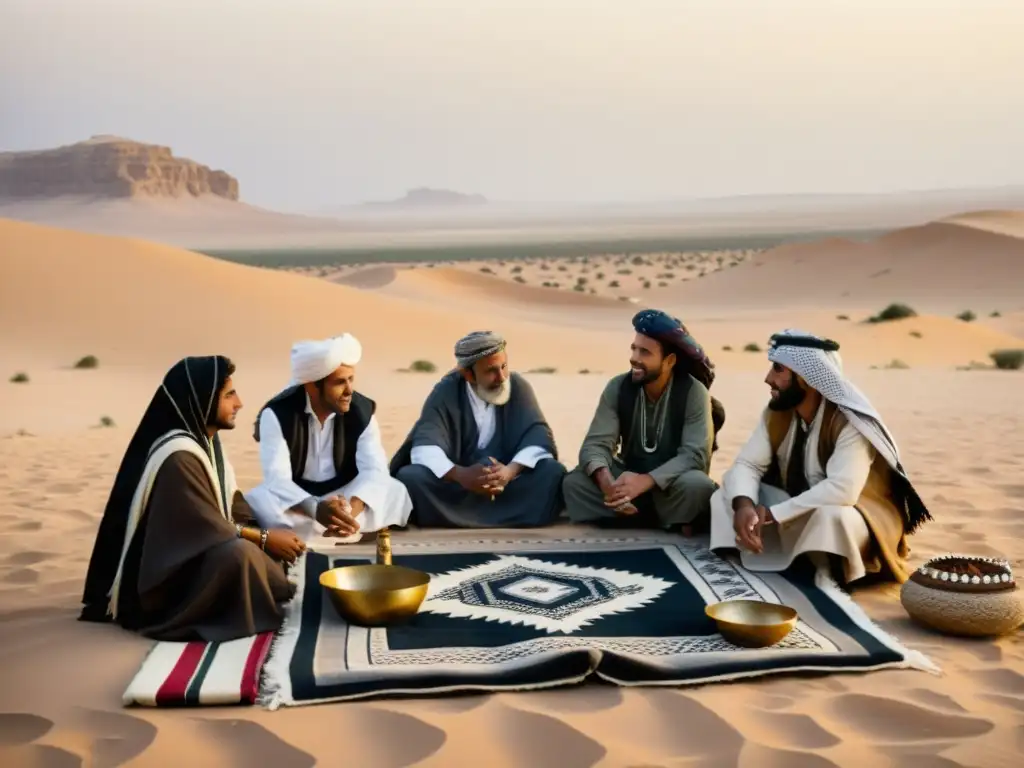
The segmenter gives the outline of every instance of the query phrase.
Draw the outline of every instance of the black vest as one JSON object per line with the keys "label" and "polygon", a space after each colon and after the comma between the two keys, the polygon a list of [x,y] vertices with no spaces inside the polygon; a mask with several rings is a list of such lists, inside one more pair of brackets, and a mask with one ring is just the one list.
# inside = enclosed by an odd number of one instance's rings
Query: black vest
{"label": "black vest", "polygon": [[[357,476],[356,453],[357,441],[366,428],[377,407],[374,401],[357,392],[353,393],[352,402],[348,413],[335,415],[333,452],[336,474],[334,478],[319,482],[303,479],[308,450],[309,428],[305,389],[300,386],[290,393],[271,400],[263,407],[271,409],[277,418],[289,450],[293,482],[312,495],[319,496],[335,490],[349,483]],[[253,437],[259,442],[259,415]]]}
{"label": "black vest", "polygon": [[618,394],[617,409],[620,427],[620,454],[627,470],[640,473],[644,473],[659,466],[677,455],[683,432],[686,404],[693,379],[688,374],[674,378],[667,405],[666,423],[656,450],[651,454],[638,449],[632,439],[633,429],[633,416],[643,384],[633,382],[629,375],[623,377]]}
{"label": "black vest", "polygon": [[[630,441],[635,405],[641,384],[634,383],[628,374],[622,379],[618,393],[617,410],[620,427],[622,458],[631,471],[647,471],[672,458],[677,452],[681,441],[685,417],[686,402],[692,381],[691,375],[676,369],[669,405],[668,421],[657,451],[653,454],[642,453],[642,459],[626,454],[633,449]],[[718,450],[717,436],[725,422],[725,412],[723,404],[715,398],[711,396],[711,410],[714,438],[712,448],[712,454]],[[636,461],[638,466],[650,464],[647,470],[635,470],[629,461]]]}

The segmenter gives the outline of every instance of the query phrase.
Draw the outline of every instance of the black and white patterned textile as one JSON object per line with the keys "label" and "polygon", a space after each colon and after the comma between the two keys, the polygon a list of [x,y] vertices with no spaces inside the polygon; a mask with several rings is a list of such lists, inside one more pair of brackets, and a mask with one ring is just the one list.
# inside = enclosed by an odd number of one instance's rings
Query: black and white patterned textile
{"label": "black and white patterned textile", "polygon": [[[656,533],[621,535],[587,529],[564,536],[467,532],[393,535],[393,562],[431,573],[429,595],[412,621],[383,629],[351,626],[338,615],[317,581],[328,568],[373,561],[373,546],[348,545],[308,551],[293,569],[299,588],[265,666],[261,702],[270,708],[382,696],[405,696],[477,690],[527,690],[581,682],[592,676],[621,685],[686,685],[797,670],[858,671],[896,667],[933,668],[927,659],[882,633],[824,574],[796,570],[782,574],[754,574],[708,551],[706,540]],[[800,613],[800,622],[779,645],[755,651],[726,642],[704,611],[706,605],[729,599],[750,599],[789,604]]]}

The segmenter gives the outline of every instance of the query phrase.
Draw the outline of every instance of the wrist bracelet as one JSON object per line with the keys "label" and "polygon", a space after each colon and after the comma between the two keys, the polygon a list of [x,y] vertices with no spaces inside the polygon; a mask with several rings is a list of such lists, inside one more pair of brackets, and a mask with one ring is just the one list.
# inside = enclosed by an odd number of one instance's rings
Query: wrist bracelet
{"label": "wrist bracelet", "polygon": [[239,523],[235,523],[236,532],[238,537],[242,537],[243,525]]}
{"label": "wrist bracelet", "polygon": [[265,547],[268,535],[268,530],[263,528],[260,532],[260,546],[262,550],[265,550]]}

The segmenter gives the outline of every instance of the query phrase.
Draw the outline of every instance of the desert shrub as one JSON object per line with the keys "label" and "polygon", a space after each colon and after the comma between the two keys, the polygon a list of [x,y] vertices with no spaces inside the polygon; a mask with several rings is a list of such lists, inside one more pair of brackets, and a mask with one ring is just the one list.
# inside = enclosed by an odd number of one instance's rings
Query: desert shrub
{"label": "desert shrub", "polygon": [[602,272],[597,272],[595,276],[595,278],[599,280],[603,280],[605,276],[606,275]]}
{"label": "desert shrub", "polygon": [[749,352],[760,352],[761,350],[760,346],[756,343],[752,342],[745,345],[744,351]]}
{"label": "desert shrub", "polygon": [[997,318],[1001,317],[1001,313],[997,310],[990,312],[990,317],[993,318]]}
{"label": "desert shrub", "polygon": [[651,288],[651,283],[648,279],[643,282],[643,289],[647,289]]}
{"label": "desert shrub", "polygon": [[910,336],[918,339],[922,338],[923,334],[919,331],[914,330],[909,333]]}
{"label": "desert shrub", "polygon": [[608,287],[612,288],[616,288],[621,286],[618,280],[613,280],[608,283]]}
{"label": "desert shrub", "polygon": [[573,290],[577,292],[585,292],[586,290],[586,286],[580,283],[577,283],[577,284],[573,286]]}
{"label": "desert shrub", "polygon": [[436,366],[433,362],[426,360],[416,360],[410,365],[409,370],[415,372],[431,373],[436,371]]}
{"label": "desert shrub", "polygon": [[884,367],[887,369],[902,370],[909,369],[909,365],[903,361],[899,359],[893,359]]}
{"label": "desert shrub", "polygon": [[975,321],[976,317],[975,313],[970,310],[966,310],[957,315],[958,319],[965,322],[970,322]]}
{"label": "desert shrub", "polygon": [[728,352],[733,350],[733,347],[730,345],[724,345],[721,350]]}
{"label": "desert shrub", "polygon": [[917,312],[907,305],[903,304],[895,303],[888,306],[876,315],[869,318],[869,322],[875,323],[903,319],[917,316]]}
{"label": "desert shrub", "polygon": [[996,367],[1003,370],[1018,370],[1024,367],[1024,349],[1007,349],[1003,350],[997,350],[989,354]]}
{"label": "desert shrub", "polygon": [[847,321],[850,319],[848,315],[844,314],[836,315],[836,319],[842,321]]}
{"label": "desert shrub", "polygon": [[100,418],[99,422],[99,426],[105,428],[110,428],[115,426],[114,420],[109,416],[104,415]]}
{"label": "desert shrub", "polygon": [[517,265],[517,266],[512,267],[510,271],[513,274],[518,274],[522,272],[522,266]]}
{"label": "desert shrub", "polygon": [[521,284],[525,284],[526,282],[525,277],[524,279],[521,275],[517,275],[512,279],[516,282]]}
{"label": "desert shrub", "polygon": [[98,367],[98,359],[92,355],[86,355],[77,361],[74,366],[77,369],[93,369]]}
{"label": "desert shrub", "polygon": [[552,374],[556,373],[557,369],[553,367],[541,367],[528,370],[527,373],[532,374]]}
{"label": "desert shrub", "polygon": [[480,273],[490,274],[494,274],[494,272],[490,267],[484,266],[479,269]]}
{"label": "desert shrub", "polygon": [[30,379],[27,373],[23,372],[17,372],[8,380],[12,383],[28,383]]}

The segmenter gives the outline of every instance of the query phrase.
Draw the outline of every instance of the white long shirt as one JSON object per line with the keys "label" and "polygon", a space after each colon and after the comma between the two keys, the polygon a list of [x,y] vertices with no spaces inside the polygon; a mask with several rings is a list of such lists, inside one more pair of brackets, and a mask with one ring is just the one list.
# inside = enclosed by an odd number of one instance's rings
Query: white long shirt
{"label": "white long shirt", "polygon": [[[809,489],[770,508],[772,516],[781,524],[794,520],[816,509],[829,506],[848,507],[856,504],[868,479],[876,452],[870,442],[852,424],[847,423],[838,436],[834,452],[823,469],[819,461],[817,448],[824,411],[823,400],[810,425],[805,426],[800,416],[794,416],[788,432],[779,447],[777,457],[781,471],[785,474],[796,429],[809,429],[805,449],[804,466]],[[753,433],[723,477],[723,483],[726,499],[730,506],[735,497],[744,496],[757,501],[762,477],[770,465],[772,454],[766,419],[761,417]]]}
{"label": "white long shirt", "polygon": [[[293,481],[289,449],[277,417],[271,409],[265,408],[260,415],[260,461],[264,482],[244,495],[259,517],[279,519],[285,524],[287,510],[300,504],[312,517],[320,500],[340,492],[341,488],[319,497],[314,497]],[[358,474],[344,489],[343,495],[350,500],[355,497],[360,498],[368,509],[384,511],[387,504],[390,474],[378,423],[374,415],[357,441],[355,460]],[[335,414],[330,414],[321,425],[307,397],[305,410],[308,422],[308,443],[303,479],[320,482],[333,478],[336,474],[334,463],[334,434]]]}
{"label": "white long shirt", "polygon": [[[466,382],[472,414],[478,430],[477,450],[482,449],[493,439],[496,429],[496,408],[500,407],[486,402],[478,395],[470,384]],[[410,459],[412,463],[426,466],[440,479],[456,465],[439,445],[415,446],[411,452]],[[538,462],[546,458],[553,458],[552,454],[541,446],[526,446],[514,456],[511,463],[517,463],[530,469],[534,468]]]}

